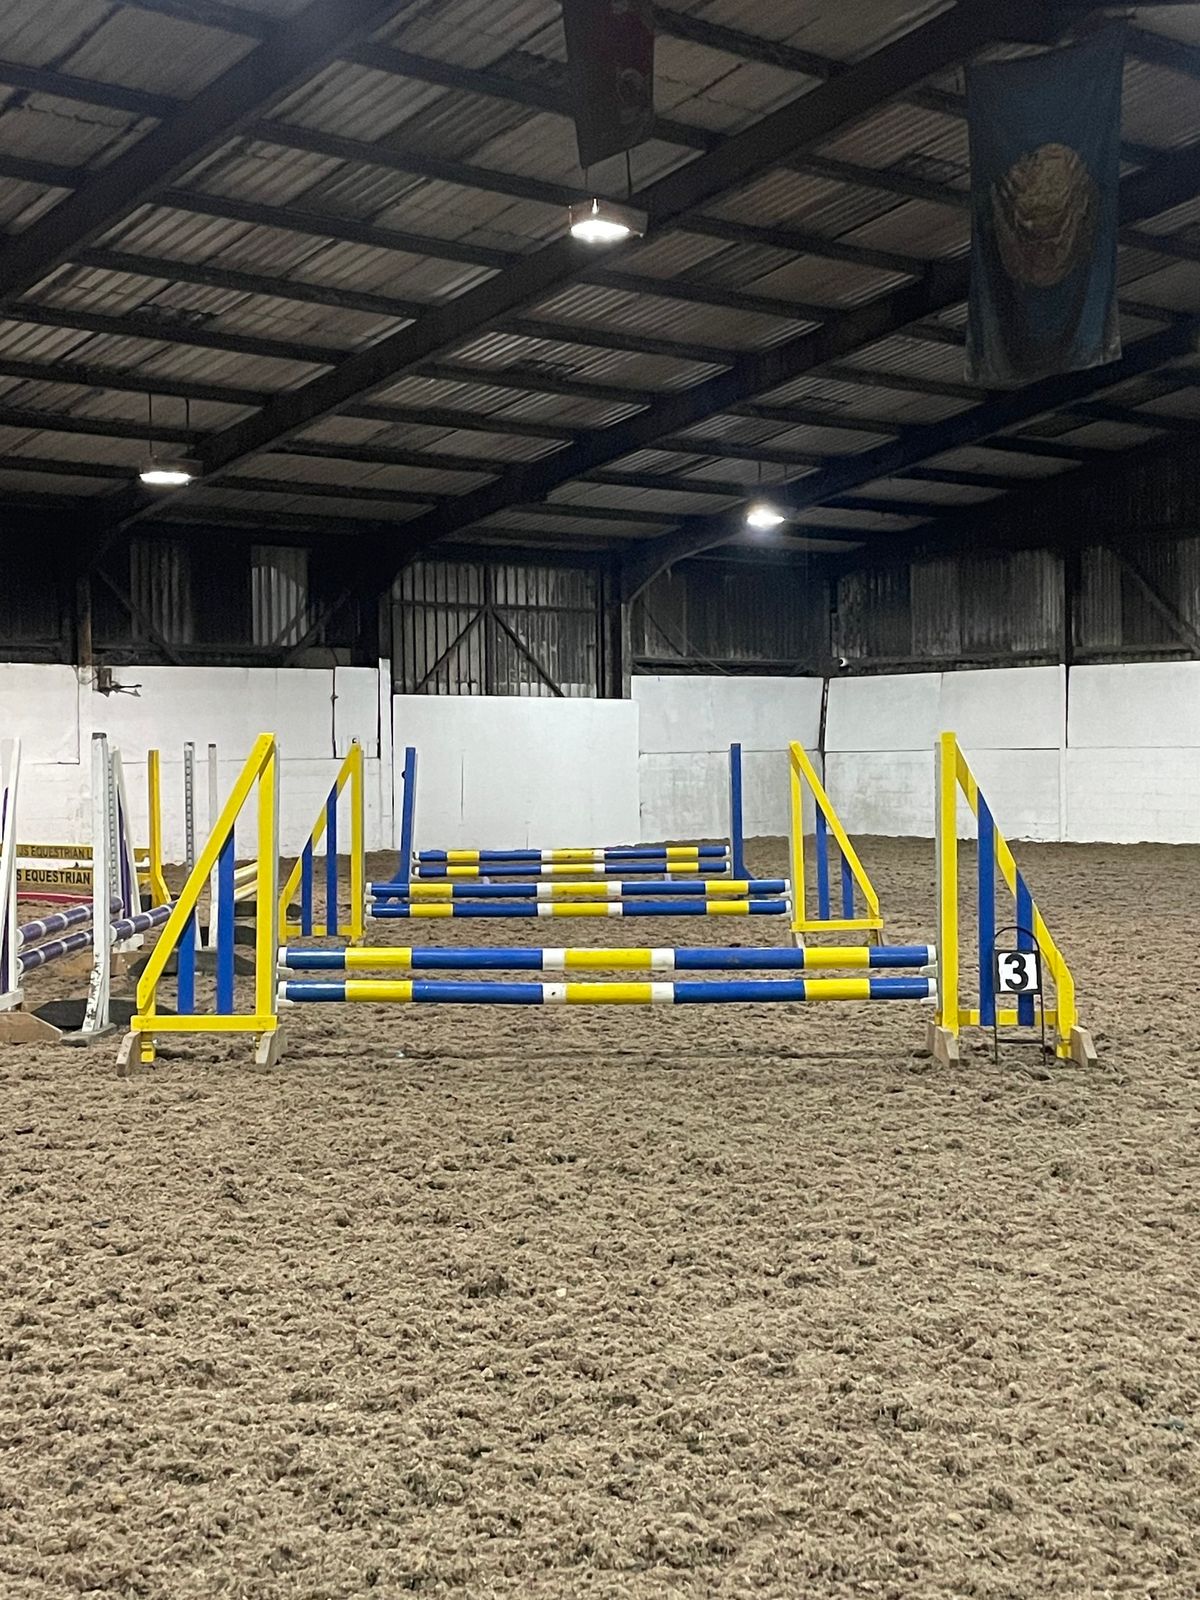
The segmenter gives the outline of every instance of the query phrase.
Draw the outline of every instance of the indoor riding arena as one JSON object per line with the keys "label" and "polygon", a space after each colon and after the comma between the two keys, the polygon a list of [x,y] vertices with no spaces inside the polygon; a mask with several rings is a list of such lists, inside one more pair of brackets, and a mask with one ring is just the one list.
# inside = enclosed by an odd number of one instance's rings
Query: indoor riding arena
{"label": "indoor riding arena", "polygon": [[1200,5],[955,0],[0,0],[0,1600],[364,1600],[368,1595],[563,1600],[1190,1600],[1200,1593],[1200,657],[1200,421]]}

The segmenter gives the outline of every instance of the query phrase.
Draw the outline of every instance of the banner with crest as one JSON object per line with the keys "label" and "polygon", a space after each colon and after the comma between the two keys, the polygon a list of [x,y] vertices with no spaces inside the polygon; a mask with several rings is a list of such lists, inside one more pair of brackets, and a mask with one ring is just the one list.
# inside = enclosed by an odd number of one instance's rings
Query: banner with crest
{"label": "banner with crest", "polygon": [[632,149],[650,137],[654,126],[654,27],[651,0],[562,0],[564,31],[580,163],[584,169],[622,151]]}
{"label": "banner with crest", "polygon": [[985,387],[1012,387],[1057,374],[1117,361],[1122,353],[1116,297],[1121,104],[1125,29],[1116,24],[1075,45],[1017,61],[977,65],[966,72],[972,194],[972,251],[967,353],[967,378]]}

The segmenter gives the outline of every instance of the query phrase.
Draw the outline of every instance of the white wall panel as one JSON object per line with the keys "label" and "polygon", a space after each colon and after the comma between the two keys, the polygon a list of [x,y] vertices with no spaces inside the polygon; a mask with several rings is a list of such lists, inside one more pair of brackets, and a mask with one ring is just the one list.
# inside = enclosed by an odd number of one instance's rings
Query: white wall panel
{"label": "white wall panel", "polygon": [[940,731],[940,673],[926,673],[864,678],[836,679],[830,682],[827,716],[826,749],[831,752],[883,752],[897,750],[928,751]]}
{"label": "white wall panel", "polygon": [[641,711],[641,748],[644,753],[685,753],[726,751],[731,743],[740,742],[746,752],[784,749],[794,739],[812,747],[818,738],[822,680],[818,678],[713,675],[693,676],[664,676],[634,677],[631,692]]}
{"label": "white wall panel", "polygon": [[1037,749],[1059,750],[1063,742],[1065,669],[1061,665],[947,673],[941,674],[937,731],[955,731],[965,751]]}
{"label": "white wall panel", "polygon": [[1200,749],[1156,751],[1150,760],[1142,750],[1080,750],[1066,752],[1066,813],[1068,836],[1071,840],[1128,843],[1150,841],[1200,845]]}
{"label": "white wall panel", "polygon": [[1200,661],[1171,663],[1135,663],[1074,668],[1070,682],[1068,741],[1070,749],[1200,749]]}
{"label": "white wall panel", "polygon": [[382,673],[373,669],[338,667],[333,672],[333,752],[340,760],[347,754],[353,739],[358,739],[367,758],[380,756],[379,685]]}
{"label": "white wall panel", "polygon": [[75,669],[61,665],[0,663],[0,738],[21,738],[23,763],[61,763],[77,765],[88,753],[80,749],[80,686]]}
{"label": "white wall panel", "polygon": [[419,848],[543,848],[628,842],[638,839],[638,707],[630,701],[493,697],[398,696],[393,703],[395,761],[399,770],[405,745],[416,745],[419,757],[417,826]]}

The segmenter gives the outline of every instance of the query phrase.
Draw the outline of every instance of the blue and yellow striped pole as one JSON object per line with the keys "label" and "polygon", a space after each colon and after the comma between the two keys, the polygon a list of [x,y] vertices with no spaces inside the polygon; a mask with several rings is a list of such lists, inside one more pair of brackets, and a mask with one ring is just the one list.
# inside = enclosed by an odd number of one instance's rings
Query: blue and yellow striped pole
{"label": "blue and yellow striped pole", "polygon": [[685,981],[575,982],[556,983],[365,979],[281,981],[278,988],[279,1003],[312,1003],[526,1005],[584,1004],[607,1005],[791,1003],[845,1001],[928,1000],[937,992],[935,979],[923,977],[850,977],[817,979]]}
{"label": "blue and yellow striped pole", "polygon": [[744,899],[690,899],[679,900],[626,898],[621,900],[590,902],[532,901],[413,903],[376,902],[371,913],[374,919],[472,919],[487,918],[498,919],[574,917],[610,918],[645,917],[782,916],[789,912],[789,902],[785,899],[764,898]]}
{"label": "blue and yellow striped pole", "polygon": [[279,957],[283,971],[332,971],[359,972],[375,970],[429,971],[446,970],[560,971],[624,968],[669,971],[777,970],[781,971],[915,969],[928,973],[934,962],[934,951],[929,945],[782,948],[710,947],[577,948],[487,947],[374,947],[339,949],[280,948]]}
{"label": "blue and yellow striped pole", "polygon": [[408,885],[373,883],[368,888],[373,900],[380,901],[520,900],[620,900],[627,897],[744,899],[767,896],[786,895],[789,883],[784,879],[760,879],[742,880],[721,878],[714,880],[628,880],[561,884],[536,882],[500,883],[415,883]]}

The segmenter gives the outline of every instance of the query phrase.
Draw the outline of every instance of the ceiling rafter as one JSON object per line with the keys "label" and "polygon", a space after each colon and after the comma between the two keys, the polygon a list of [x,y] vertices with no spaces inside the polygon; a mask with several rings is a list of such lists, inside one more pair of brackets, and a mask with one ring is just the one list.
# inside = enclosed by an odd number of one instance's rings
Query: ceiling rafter
{"label": "ceiling rafter", "polygon": [[[945,66],[967,57],[999,32],[1015,13],[995,0],[968,0],[914,29],[827,84],[772,113],[703,155],[651,184],[635,197],[656,229],[685,219],[705,204],[735,189],[779,158],[813,148],[841,128]],[[586,248],[567,236],[527,256],[516,269],[500,273],[367,349],[357,352],[311,383],[275,397],[260,413],[218,435],[204,447],[202,461],[206,477],[225,470],[422,364],[441,355],[504,318],[534,306],[551,291],[578,278],[591,263]],[[145,510],[148,503],[140,491],[131,490],[114,510],[109,535]]]}
{"label": "ceiling rafter", "polygon": [[[1014,392],[991,396],[984,404],[940,422],[913,427],[900,439],[857,455],[841,458],[776,495],[781,510],[804,511],[822,506],[865,485],[952,450],[979,443],[1002,430],[1073,405],[1099,391],[1193,353],[1200,328],[1200,318],[1193,318],[1131,345],[1119,363],[1048,379]],[[715,547],[741,535],[743,523],[723,514],[704,519],[693,518],[674,533],[647,544],[628,564],[623,585],[625,597],[630,599],[660,572],[690,554]]]}
{"label": "ceiling rafter", "polygon": [[[968,285],[967,263],[955,262],[932,269],[922,280],[831,320],[816,331],[739,360],[717,377],[678,393],[664,396],[623,422],[586,437],[547,460],[510,470],[488,485],[438,507],[409,526],[399,547],[369,555],[351,578],[347,595],[357,582],[383,591],[409,555],[502,509],[513,494],[547,494],[561,484],[707,418],[818,369],[964,299]],[[1121,190],[1121,217],[1125,222],[1149,215],[1200,192],[1200,149],[1171,152],[1157,167],[1125,178]],[[1190,338],[1190,324],[1178,323],[1133,348]],[[655,570],[672,561],[673,537],[667,535],[645,554],[649,566],[665,553]],[[912,426],[900,437],[913,465],[926,458],[915,451],[923,430]],[[870,451],[846,461],[868,462],[881,451]],[[962,412],[965,417],[988,413],[987,405]],[[829,493],[841,492],[869,479],[858,478]],[[925,450],[926,457],[953,446],[944,445]],[[951,430],[958,417],[937,426]],[[1008,424],[1002,422],[986,429],[995,433]],[[1085,386],[1068,400],[1091,393]]]}
{"label": "ceiling rafter", "polygon": [[22,233],[9,236],[0,248],[0,296],[11,297],[31,288],[74,250],[89,243],[214,150],[294,86],[301,85],[359,36],[375,31],[399,9],[400,0],[344,0],[336,7],[313,0],[304,10],[272,28],[262,42],[113,161],[91,174],[86,182]]}

